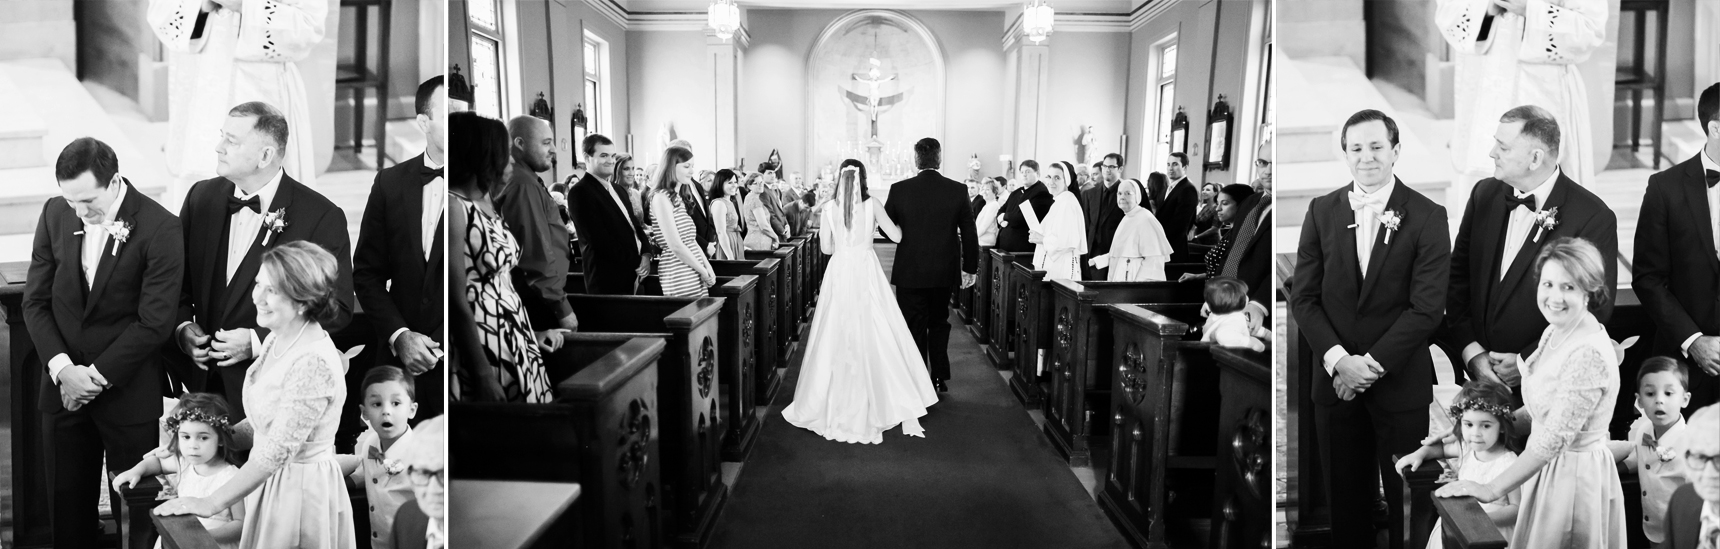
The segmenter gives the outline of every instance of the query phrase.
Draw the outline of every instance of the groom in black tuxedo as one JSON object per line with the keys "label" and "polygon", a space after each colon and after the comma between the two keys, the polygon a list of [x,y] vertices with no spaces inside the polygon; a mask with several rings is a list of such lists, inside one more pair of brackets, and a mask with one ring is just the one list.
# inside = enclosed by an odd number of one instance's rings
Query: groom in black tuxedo
{"label": "groom in black tuxedo", "polygon": [[[1333,547],[1364,548],[1373,546],[1372,502],[1383,479],[1386,502],[1403,501],[1403,486],[1392,467],[1392,455],[1414,451],[1426,433],[1434,374],[1427,342],[1440,323],[1448,281],[1449,239],[1446,209],[1395,179],[1392,171],[1399,149],[1396,123],[1382,112],[1364,109],[1344,123],[1342,143],[1354,183],[1312,200],[1302,227],[1291,307],[1307,341],[1324,359],[1308,373],[1331,505]],[[1389,524],[1403,524],[1402,505],[1391,504]]]}
{"label": "groom in black tuxedo", "polygon": [[1048,214],[1054,200],[1043,183],[1038,181],[1039,164],[1031,159],[1021,162],[1018,172],[1024,186],[1011,192],[997,212],[1002,219],[994,248],[1012,253],[1033,252],[1037,246],[1029,241],[1029,226],[1019,204],[1029,203],[1038,220]]}
{"label": "groom in black tuxedo", "polygon": [[[1522,106],[1508,110],[1500,120],[1493,152],[1495,175],[1476,184],[1468,202],[1452,251],[1443,340],[1461,354],[1471,376],[1519,387],[1518,361],[1532,353],[1548,323],[1536,305],[1537,284],[1532,263],[1542,247],[1558,237],[1571,236],[1591,241],[1606,259],[1605,282],[1608,288],[1616,287],[1617,221],[1614,212],[1595,195],[1560,172],[1561,130],[1549,112],[1537,106]],[[1596,309],[1596,318],[1605,323],[1614,305],[1609,299]]]}
{"label": "groom in black tuxedo", "polygon": [[918,141],[914,147],[919,175],[891,185],[885,211],[901,228],[902,238],[897,250],[898,261],[894,263],[892,277],[899,307],[921,353],[925,358],[936,390],[946,392],[950,371],[947,348],[949,334],[948,309],[951,293],[959,283],[962,288],[970,287],[977,280],[978,260],[977,232],[963,185],[941,175],[937,170],[941,164],[941,144],[930,137]]}
{"label": "groom in black tuxedo", "polygon": [[48,358],[40,389],[39,408],[43,413],[44,448],[52,497],[54,547],[95,548],[100,470],[104,455],[111,474],[131,469],[156,443],[156,419],[161,415],[162,373],[159,351],[173,329],[175,307],[184,278],[180,220],[119,177],[117,157],[106,144],[88,137],[75,140],[61,152],[54,170],[63,196],[47,200],[36,229],[23,302],[25,324],[40,356]]}
{"label": "groom in black tuxedo", "polygon": [[447,183],[444,175],[446,124],[443,108],[446,92],[440,74],[420,85],[416,96],[417,122],[427,139],[425,153],[378,172],[364,210],[353,266],[353,279],[357,297],[378,337],[377,345],[389,352],[378,352],[379,364],[399,366],[415,377],[419,421],[441,414],[444,382],[440,356],[444,345],[443,316],[446,293],[443,279],[444,245],[443,230]]}
{"label": "groom in black tuxedo", "polygon": [[227,397],[236,423],[246,415],[241,391],[247,370],[255,360],[268,331],[257,326],[257,311],[251,295],[263,250],[288,242],[306,240],[322,247],[336,258],[339,270],[335,288],[339,309],[335,320],[322,326],[332,334],[349,323],[354,307],[352,265],[345,213],[322,195],[284,174],[280,161],[288,135],[287,121],[275,107],[258,101],[233,106],[223,126],[216,178],[194,183],[181,208],[186,272],[175,338],[178,347],[197,367],[184,369],[179,378],[193,391],[217,392]]}
{"label": "groom in black tuxedo", "polygon": [[1653,354],[1685,357],[1697,367],[1689,375],[1690,406],[1685,407],[1685,414],[1717,401],[1720,391],[1720,295],[1720,254],[1714,222],[1720,209],[1720,84],[1713,84],[1700,94],[1697,111],[1707,141],[1697,156],[1650,177],[1635,237],[1635,262],[1633,266],[1633,287],[1650,313],[1656,326]]}

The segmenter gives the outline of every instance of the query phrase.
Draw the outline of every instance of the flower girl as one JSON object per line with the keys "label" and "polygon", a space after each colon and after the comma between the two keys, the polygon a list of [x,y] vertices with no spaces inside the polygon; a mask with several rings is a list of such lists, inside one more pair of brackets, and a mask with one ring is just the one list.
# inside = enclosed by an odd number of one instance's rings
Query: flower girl
{"label": "flower girl", "polygon": [[[178,497],[207,497],[235,476],[238,471],[227,403],[220,395],[205,393],[188,393],[180,399],[179,403],[165,421],[165,428],[172,438],[168,448],[170,457],[163,459],[153,452],[132,468],[115,476],[112,485],[116,491],[135,486],[146,475],[176,473],[175,490]],[[223,549],[235,548],[239,543],[244,514],[243,501],[200,521]],[[163,547],[158,539],[156,549]]]}
{"label": "flower girl", "polygon": [[[1423,441],[1423,447],[1399,460],[1394,467],[1402,474],[1418,468],[1427,459],[1458,459],[1456,479],[1486,484],[1511,466],[1518,458],[1511,445],[1515,444],[1516,436],[1510,408],[1511,401],[1509,389],[1495,382],[1484,380],[1472,380],[1465,384],[1456,397],[1448,412],[1454,424],[1451,436],[1434,433]],[[1506,539],[1510,539],[1516,522],[1520,495],[1518,491],[1513,491],[1499,501],[1481,504],[1483,509],[1499,528]],[[1434,549],[1442,548],[1442,523],[1436,523],[1428,547]]]}

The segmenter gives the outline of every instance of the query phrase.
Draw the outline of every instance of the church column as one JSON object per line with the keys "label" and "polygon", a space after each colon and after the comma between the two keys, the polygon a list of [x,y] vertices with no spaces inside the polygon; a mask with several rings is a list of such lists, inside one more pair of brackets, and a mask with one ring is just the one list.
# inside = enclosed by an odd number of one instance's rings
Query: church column
{"label": "church column", "polygon": [[741,146],[738,124],[738,113],[742,58],[749,41],[748,34],[743,25],[728,41],[718,38],[712,30],[706,29],[706,51],[713,87],[713,126],[715,134],[711,149],[715,156],[711,163],[699,162],[708,168],[735,166]]}
{"label": "church column", "polygon": [[1010,56],[1014,69],[1014,77],[1010,84],[1014,97],[1013,108],[1014,121],[1013,142],[1009,148],[1012,152],[1014,162],[1038,158],[1038,137],[1046,108],[1045,100],[1048,94],[1049,74],[1049,43],[1036,44],[1020,41],[1026,38],[1017,36],[1013,39],[1016,43]]}

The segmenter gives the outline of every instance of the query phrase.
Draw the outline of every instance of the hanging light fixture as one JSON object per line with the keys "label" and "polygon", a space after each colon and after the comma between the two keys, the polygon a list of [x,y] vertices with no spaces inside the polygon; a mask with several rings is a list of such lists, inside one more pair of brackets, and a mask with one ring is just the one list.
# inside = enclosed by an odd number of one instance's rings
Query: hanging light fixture
{"label": "hanging light fixture", "polygon": [[734,0],[714,0],[708,9],[708,24],[720,39],[728,41],[740,27],[740,15],[738,7]]}
{"label": "hanging light fixture", "polygon": [[1053,30],[1054,10],[1046,4],[1046,0],[1034,0],[1024,6],[1023,19],[1023,28],[1027,36],[1035,43],[1039,43],[1045,40]]}

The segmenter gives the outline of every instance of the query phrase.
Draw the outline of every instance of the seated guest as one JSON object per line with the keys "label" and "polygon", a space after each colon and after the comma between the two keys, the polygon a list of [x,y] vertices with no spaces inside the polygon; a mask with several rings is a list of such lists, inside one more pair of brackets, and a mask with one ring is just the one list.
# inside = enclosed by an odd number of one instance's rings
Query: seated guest
{"label": "seated guest", "polygon": [[1625,440],[1609,442],[1608,446],[1614,457],[1629,469],[1637,471],[1641,492],[1642,526],[1646,539],[1658,545],[1665,540],[1664,521],[1672,492],[1687,481],[1684,457],[1662,443],[1687,428],[1682,412],[1690,403],[1688,388],[1689,372],[1681,362],[1672,357],[1658,356],[1645,360],[1638,372],[1634,386],[1636,408],[1642,415],[1631,426]]}
{"label": "seated guest", "polygon": [[612,140],[600,134],[592,134],[584,139],[581,148],[587,159],[589,168],[585,178],[569,190],[569,205],[576,231],[581,237],[582,270],[586,292],[590,294],[631,295],[636,293],[639,281],[649,273],[652,256],[656,250],[646,235],[644,218],[631,208],[623,181],[626,156],[615,153]]}
{"label": "seated guest", "polygon": [[[449,393],[454,401],[549,402],[551,391],[537,342],[540,338],[558,345],[560,334],[552,330],[537,337],[509,273],[520,255],[519,245],[491,204],[491,189],[499,185],[508,162],[507,132],[500,122],[468,111],[450,115],[451,142],[449,232],[452,236],[448,259],[450,284],[448,313],[457,361]],[[589,242],[594,232],[581,231]]]}
{"label": "seated guest", "polygon": [[1704,549],[1720,547],[1720,405],[1711,405],[1698,410],[1691,415],[1687,426],[1679,437],[1670,437],[1665,443],[1673,453],[1681,453],[1688,467],[1686,477],[1688,483],[1678,488],[1673,494],[1668,505],[1665,526],[1666,539],[1662,547],[1673,549]]}
{"label": "seated guest", "polygon": [[1047,188],[1054,202],[1049,212],[1039,224],[1037,230],[1030,231],[1029,241],[1037,245],[1032,263],[1035,270],[1044,270],[1046,280],[1060,279],[1081,280],[1080,258],[1087,252],[1087,236],[1084,218],[1077,195],[1069,186],[1075,173],[1072,165],[1067,162],[1055,162],[1047,172]]}
{"label": "seated guest", "polygon": [[1254,192],[1252,186],[1241,184],[1232,184],[1222,188],[1219,197],[1219,205],[1218,222],[1221,226],[1220,243],[1207,252],[1204,259],[1207,270],[1203,273],[1185,273],[1180,277],[1181,281],[1206,279],[1220,276],[1235,236],[1234,223],[1240,221],[1243,213],[1239,205],[1251,198]]}
{"label": "seated guest", "polygon": [[563,218],[559,205],[537,174],[551,170],[555,161],[553,129],[544,119],[522,115],[511,120],[508,126],[512,172],[491,194],[495,209],[518,245],[518,260],[511,270],[512,282],[532,325],[546,330],[552,328],[577,329],[577,320],[566,300],[565,286],[569,265],[567,219]]}
{"label": "seated guest", "polygon": [[1202,341],[1214,343],[1221,346],[1244,348],[1262,352],[1265,348],[1264,339],[1271,335],[1261,324],[1259,318],[1250,318],[1248,311],[1247,286],[1238,280],[1228,277],[1218,277],[1206,282],[1202,312],[1208,318],[1202,329]]}
{"label": "seated guest", "polygon": [[717,235],[718,241],[717,252],[713,257],[720,260],[739,260],[744,259],[741,228],[742,224],[740,217],[738,202],[738,178],[733,170],[723,169],[715,173],[711,187],[709,206],[713,223],[718,228]]}
{"label": "seated guest", "polygon": [[1123,217],[1115,232],[1108,252],[1094,257],[1089,261],[1094,267],[1108,268],[1107,281],[1139,281],[1166,280],[1164,265],[1169,259],[1171,253],[1168,240],[1157,220],[1141,203],[1145,190],[1138,179],[1129,179],[1119,183],[1117,192],[1118,206],[1123,212]]}
{"label": "seated guest", "polygon": [[393,521],[392,546],[398,549],[444,549],[447,545],[447,522],[445,501],[448,487],[446,468],[447,425],[446,416],[437,416],[420,423],[413,440],[398,445],[387,454],[406,468],[405,475],[409,478],[413,488],[413,499],[402,504]]}
{"label": "seated guest", "polygon": [[[443,299],[445,294],[441,272],[444,246],[442,228],[446,183],[444,176],[446,123],[443,107],[446,95],[442,76],[437,76],[420,85],[417,96],[417,123],[428,139],[425,153],[378,172],[363,214],[354,261],[354,290],[384,349],[389,351],[377,353],[379,364],[399,366],[418,379],[427,394],[442,395]],[[424,402],[426,417],[440,414],[442,400],[439,396]]]}
{"label": "seated guest", "polygon": [[206,497],[182,497],[162,503],[154,512],[159,515],[193,515],[206,518],[244,501],[246,510],[239,547],[248,548],[351,546],[355,539],[353,511],[340,466],[334,457],[334,437],[347,394],[343,374],[343,357],[322,325],[336,318],[341,308],[337,298],[338,262],[332,254],[310,241],[293,241],[263,251],[252,294],[259,327],[269,331],[245,379],[247,418],[232,427],[238,441],[251,441],[251,454],[238,473]]}

